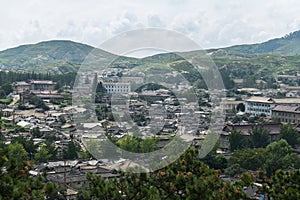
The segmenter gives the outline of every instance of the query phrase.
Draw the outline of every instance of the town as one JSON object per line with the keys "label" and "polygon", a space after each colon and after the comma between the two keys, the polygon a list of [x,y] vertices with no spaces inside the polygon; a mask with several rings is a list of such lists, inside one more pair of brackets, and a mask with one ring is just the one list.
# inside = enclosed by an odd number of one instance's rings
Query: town
{"label": "town", "polygon": [[[182,96],[180,100],[166,87],[155,84],[137,88],[135,84],[142,84],[144,80],[143,76],[133,76],[127,75],[128,70],[124,69],[110,69],[112,70],[99,73],[83,74],[80,78],[80,84],[72,88],[68,85],[57,87],[57,83],[52,80],[32,80],[16,81],[6,86],[7,93],[1,101],[1,141],[6,145],[13,144],[23,153],[18,153],[17,157],[25,157],[35,163],[29,173],[33,178],[46,173],[46,179],[65,188],[65,198],[70,199],[76,198],[80,189],[88,183],[87,173],[92,172],[104,178],[114,178],[122,175],[118,172],[124,167],[135,167],[140,165],[122,157],[118,152],[109,157],[98,149],[101,142],[108,138],[116,145],[129,151],[140,152],[149,152],[164,148],[178,132],[181,117],[194,113],[198,120],[192,119],[186,122],[192,127],[198,127],[192,134],[192,146],[201,149],[202,144],[210,130],[211,112],[216,106],[211,100],[208,90],[199,88],[195,88],[198,99],[199,109],[192,109],[195,104]],[[218,132],[219,142],[215,149],[208,155],[212,160],[218,158],[231,159],[234,150],[241,150],[245,148],[263,148],[272,143],[284,138],[293,149],[299,160],[300,104],[300,86],[296,86],[300,81],[300,76],[297,72],[295,75],[277,75],[275,84],[277,88],[268,88],[263,80],[256,80],[253,88],[243,87],[243,80],[239,79],[233,80],[237,89],[226,90],[226,97],[222,98],[220,108],[224,113],[225,124]],[[224,170],[222,176],[224,180],[235,180],[239,170],[245,170],[240,166],[228,165],[227,168],[223,166],[216,166]],[[93,111],[81,104],[74,103],[74,98],[88,98],[93,100],[94,107]],[[261,196],[257,186],[244,189],[252,198]],[[176,88],[180,91],[190,90],[193,86],[178,84],[168,84],[172,89]],[[126,98],[127,111],[123,111],[121,104],[111,102],[114,95],[114,102]],[[291,136],[284,136],[282,132],[283,128],[296,132]],[[293,162],[285,168],[291,170],[298,165]],[[156,108],[155,112],[164,111],[150,116],[152,108]],[[183,113],[183,103],[190,113]],[[167,78],[177,76],[171,73],[166,75]],[[136,131],[142,134],[136,139]],[[79,120],[76,116],[85,117]],[[204,159],[208,165],[210,161]],[[135,141],[140,144],[135,146]],[[120,121],[125,122],[121,126]],[[134,124],[128,123],[132,120]]]}

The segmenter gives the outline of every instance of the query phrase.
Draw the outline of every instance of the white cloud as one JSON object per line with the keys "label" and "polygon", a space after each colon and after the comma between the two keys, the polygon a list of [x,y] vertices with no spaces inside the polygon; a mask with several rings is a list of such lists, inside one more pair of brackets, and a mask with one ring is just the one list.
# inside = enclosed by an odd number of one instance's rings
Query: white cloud
{"label": "white cloud", "polygon": [[35,43],[43,40],[60,39],[66,39],[73,40],[89,44],[95,46],[115,35],[122,32],[145,27],[160,27],[178,31],[190,37],[200,44],[203,48],[226,46],[243,43],[250,43],[261,42],[275,37],[279,37],[296,30],[300,29],[300,2],[297,0],[268,0],[262,1],[258,0],[246,1],[232,0],[222,1],[218,0],[204,1],[190,0],[186,1],[172,0],[163,1],[153,0],[137,1],[139,0],[127,0],[122,1],[114,0],[89,0],[85,1],[75,0],[67,0],[63,1],[55,0],[49,1],[27,0],[25,4],[15,0],[1,3],[0,11],[1,15],[0,22],[1,27],[0,34],[0,50],[27,43]]}

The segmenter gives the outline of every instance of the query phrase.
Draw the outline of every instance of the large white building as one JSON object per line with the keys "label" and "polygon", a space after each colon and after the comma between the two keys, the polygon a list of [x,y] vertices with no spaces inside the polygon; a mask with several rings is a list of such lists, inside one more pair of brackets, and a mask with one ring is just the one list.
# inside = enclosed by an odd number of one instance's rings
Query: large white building
{"label": "large white building", "polygon": [[131,90],[130,83],[118,82],[103,82],[102,84],[105,89],[106,89],[109,94],[125,94],[131,92]]}
{"label": "large white building", "polygon": [[267,116],[271,116],[272,114],[272,109],[276,107],[277,105],[294,106],[300,106],[300,98],[275,98],[263,97],[259,97],[253,96],[245,101],[245,112],[249,114],[257,116],[263,114],[264,114]]}

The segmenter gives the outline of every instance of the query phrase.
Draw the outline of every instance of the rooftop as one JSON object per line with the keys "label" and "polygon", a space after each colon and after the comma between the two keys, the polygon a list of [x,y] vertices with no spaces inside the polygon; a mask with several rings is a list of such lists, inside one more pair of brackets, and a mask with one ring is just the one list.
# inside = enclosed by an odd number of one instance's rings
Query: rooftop
{"label": "rooftop", "polygon": [[300,107],[298,106],[287,106],[279,105],[275,107],[272,111],[287,112],[300,113]]}

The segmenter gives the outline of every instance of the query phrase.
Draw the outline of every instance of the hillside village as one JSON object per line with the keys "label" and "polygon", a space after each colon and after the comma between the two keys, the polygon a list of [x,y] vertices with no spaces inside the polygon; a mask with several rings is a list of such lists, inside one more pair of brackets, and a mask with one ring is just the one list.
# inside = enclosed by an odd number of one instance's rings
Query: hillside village
{"label": "hillside village", "polygon": [[[96,113],[98,121],[78,123],[73,117],[77,115],[90,115],[91,111],[83,106],[77,105],[72,105],[72,89],[67,87],[59,91],[55,87],[56,83],[51,80],[33,80],[21,81],[12,83],[13,92],[8,95],[12,100],[9,104],[2,106],[1,119],[7,124],[2,126],[1,131],[5,138],[5,145],[10,143],[20,136],[26,140],[31,140],[33,144],[38,146],[37,152],[42,152],[49,141],[53,143],[52,147],[55,155],[49,158],[46,152],[30,172],[33,177],[46,172],[48,180],[59,184],[68,188],[66,196],[70,199],[75,197],[80,187],[87,183],[86,172],[93,172],[105,178],[119,177],[117,170],[126,167],[138,165],[120,157],[113,160],[106,158],[93,157],[87,150],[83,140],[96,139],[111,137],[121,139],[127,135],[131,135],[131,128],[127,126],[120,127],[113,117],[124,118],[124,112],[117,112],[114,116],[110,115],[111,109],[109,102],[111,95],[130,95],[131,98],[128,103],[130,116],[138,125],[144,137],[155,137],[157,141],[157,147],[161,148],[171,140],[178,127],[180,117],[190,113],[182,113],[182,108],[180,104],[184,102],[185,106],[189,108],[189,102],[185,99],[180,99],[180,103],[170,91],[159,87],[151,90],[142,90],[140,94],[131,90],[130,81],[143,82],[143,77],[126,77],[120,83],[120,77],[116,73],[122,73],[126,75],[126,71],[117,70],[114,72],[104,73],[100,75],[85,75],[83,82],[76,90],[84,92],[94,80],[100,88],[96,93],[95,104],[100,112]],[[295,82],[299,81],[298,74],[294,76],[277,76],[278,89],[270,89],[246,88],[238,87],[235,93],[230,92],[230,97],[224,97],[220,106],[224,111],[226,120],[223,128],[218,133],[220,137],[220,145],[217,152],[229,156],[231,152],[229,139],[232,131],[239,131],[244,137],[248,137],[256,126],[267,130],[269,135],[267,143],[278,141],[280,137],[280,127],[284,124],[289,124],[300,133],[300,86],[290,86],[283,83],[288,81]],[[201,143],[208,132],[212,108],[216,106],[209,99],[208,91],[204,89],[198,89],[196,93],[202,96],[199,102],[199,110],[189,110],[199,117],[199,121],[189,120],[190,125],[198,128],[197,132],[193,133],[194,147],[201,147]],[[149,107],[159,107],[165,109],[165,114],[155,115],[156,119],[149,117]],[[163,121],[162,128],[153,135],[154,127],[147,126],[151,120]],[[172,85],[183,91],[190,87],[182,85]],[[88,132],[88,134],[80,134],[80,132]]]}

